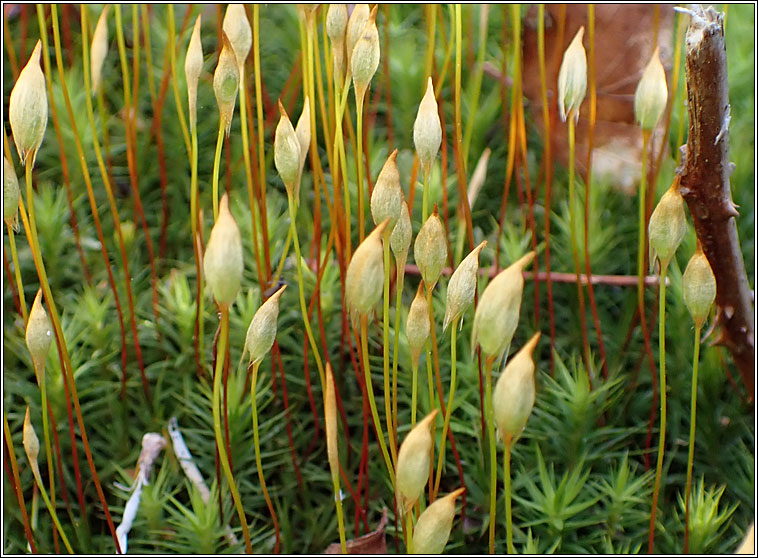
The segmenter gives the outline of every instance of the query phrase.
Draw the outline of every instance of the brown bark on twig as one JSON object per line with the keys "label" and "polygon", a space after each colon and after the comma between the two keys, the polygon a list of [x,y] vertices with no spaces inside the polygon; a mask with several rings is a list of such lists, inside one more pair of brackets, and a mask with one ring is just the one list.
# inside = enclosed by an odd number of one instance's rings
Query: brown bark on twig
{"label": "brown bark on twig", "polygon": [[727,63],[722,14],[710,8],[704,11],[697,7],[692,15],[686,38],[686,75],[689,119],[689,137],[680,172],[681,180],[680,190],[686,201],[693,219],[697,236],[713,269],[717,284],[717,323],[722,329],[717,341],[730,350],[751,400],[754,387],[754,323],[751,291],[746,274],[736,226],[737,211],[731,197],[729,177],[734,167],[728,160],[728,148],[730,111],[728,97]]}

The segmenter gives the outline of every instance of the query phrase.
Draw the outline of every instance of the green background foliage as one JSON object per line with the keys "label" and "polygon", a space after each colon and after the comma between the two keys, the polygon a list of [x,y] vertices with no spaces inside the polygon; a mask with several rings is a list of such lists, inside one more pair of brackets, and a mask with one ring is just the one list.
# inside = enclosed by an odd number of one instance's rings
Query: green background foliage
{"label": "green background foliage", "polygon": [[[209,374],[198,380],[193,347],[196,284],[189,215],[189,166],[172,93],[166,96],[161,133],[165,144],[169,211],[166,257],[158,262],[159,317],[154,321],[146,243],[139,224],[128,248],[139,335],[152,396],[145,399],[129,334],[126,396],[121,398],[120,337],[113,296],[108,286],[57,72],[52,77],[81,241],[94,280],[87,285],[77,253],[62,178],[60,151],[51,120],[34,168],[35,200],[40,242],[70,353],[95,462],[114,520],[119,521],[129,493],[114,483],[130,485],[144,432],[165,432],[169,418],[176,415],[187,444],[214,494],[206,505],[185,477],[170,446],[156,462],[129,540],[130,553],[221,553],[242,551],[225,540],[223,526],[229,522],[242,541],[228,489],[222,488],[223,519],[218,506]],[[654,472],[645,468],[647,425],[654,400],[639,327],[622,351],[636,306],[635,288],[608,285],[595,287],[610,374],[603,379],[596,351],[589,372],[581,359],[582,338],[574,283],[554,283],[555,369],[551,377],[546,295],[543,282],[539,326],[534,313],[534,282],[527,281],[514,351],[538,330],[544,331],[537,353],[537,403],[512,458],[515,540],[518,552],[594,553],[645,552]],[[285,412],[281,377],[274,391],[270,358],[264,360],[257,389],[262,453],[267,483],[280,520],[283,553],[320,552],[339,538],[323,433],[322,401],[312,354],[309,359],[310,379],[322,429],[317,440],[303,368],[305,337],[297,296],[294,260],[288,258],[282,278],[291,286],[281,298],[278,335],[290,406]],[[693,494],[692,552],[733,552],[754,517],[754,415],[741,386],[733,387],[726,374],[740,380],[727,350],[704,343],[701,356]],[[240,227],[245,257],[244,285],[231,310],[229,418],[233,465],[256,551],[272,552],[274,532],[255,470],[247,370],[239,362],[248,325],[262,298],[251,243],[252,234],[241,149],[239,116],[235,114],[231,134],[231,209]],[[381,67],[373,83],[368,112],[376,111],[367,146],[372,181],[395,146],[406,198],[413,159],[412,127],[425,82],[422,59],[426,43],[425,13],[422,5],[390,5],[377,19],[382,47],[388,32],[389,84]],[[669,270],[667,318],[669,393],[667,444],[655,551],[681,553],[684,529],[683,491],[687,458],[693,325],[682,301],[681,276],[696,243],[691,226]],[[531,249],[525,210],[511,193],[502,234],[497,238],[497,212],[503,191],[508,145],[500,83],[484,74],[475,115],[470,115],[473,69],[463,65],[463,124],[473,126],[468,175],[485,147],[492,149],[487,177],[472,213],[475,242],[490,241],[479,260],[482,269],[494,263],[495,245],[501,245],[501,268]],[[731,111],[730,158],[737,166],[731,177],[739,234],[750,284],[754,285],[754,106],[754,5],[733,5],[728,8],[727,41]],[[465,475],[467,494],[465,523],[457,514],[447,552],[486,552],[488,517],[487,436],[481,432],[477,359],[469,347],[473,307],[465,315],[458,345],[458,388],[451,424]],[[637,200],[609,183],[594,180],[590,192],[590,256],[594,273],[632,276],[636,273]],[[347,354],[341,352],[341,279],[332,251],[319,289],[325,338],[347,419],[348,431],[340,424],[340,455],[345,472],[356,487],[364,418],[360,387]],[[32,500],[33,478],[21,449],[21,428],[27,404],[40,432],[41,399],[6,275],[3,293],[3,403],[12,428],[27,508]],[[60,365],[53,349],[47,363],[50,402],[57,421],[71,515],[58,497],[58,513],[77,551],[111,553],[113,545],[80,447],[79,455],[87,504],[87,526],[77,503]],[[147,70],[159,84],[167,38],[166,9],[157,5],[150,18],[153,67],[143,69],[138,109],[137,152],[140,190],[154,244],[160,232],[161,196],[155,141],[148,132],[153,114],[146,84]],[[215,10],[208,7],[203,16],[204,69],[198,95],[199,180],[206,236],[212,224],[210,182],[218,120],[211,83],[217,55]],[[261,57],[263,82],[271,100],[279,96],[300,52],[295,6],[261,7]],[[66,78],[103,222],[103,229],[121,300],[126,300],[114,232],[86,118],[78,11],[70,18],[74,65],[65,64]],[[113,170],[121,219],[136,222],[128,176],[121,76],[111,18],[110,50],[102,72]],[[550,211],[539,198],[534,206],[538,230],[551,218],[553,270],[572,271],[566,169],[557,167]],[[289,224],[285,191],[273,165],[273,125],[265,136],[268,217],[271,259],[275,265],[282,253]],[[389,508],[388,549],[396,549],[392,493],[369,419],[370,487],[367,499],[368,526],[377,525],[383,508]],[[10,553],[27,551],[18,504],[5,476],[3,549]],[[513,47],[501,39],[508,9],[492,6],[484,58],[498,67]],[[400,335],[399,441],[410,426],[410,356],[403,328]],[[449,195],[451,246],[457,241],[457,182],[451,148],[447,181],[443,185],[438,165],[432,178],[431,200],[441,200],[443,187]],[[307,164],[297,224],[306,254],[312,245],[314,188]],[[370,361],[380,414],[383,418],[381,324],[377,318],[369,327]],[[441,280],[435,298],[442,383],[449,386],[450,337],[440,331],[447,283]],[[39,284],[24,232],[16,236],[27,302],[32,300]],[[526,113],[531,183],[536,185],[544,146],[529,106]],[[217,316],[206,291],[204,360],[209,373]],[[35,539],[41,552],[52,552],[52,522],[40,505]],[[440,493],[448,493],[460,485],[453,455],[448,449]],[[454,122],[451,77],[442,91],[447,138],[451,142]],[[477,34],[464,37],[464,50],[477,47],[479,6],[467,5],[462,12]],[[657,201],[675,174],[670,152],[664,158],[656,189]],[[497,552],[506,552],[501,475],[499,471]],[[17,14],[7,19],[9,39],[19,51],[23,23]],[[418,276],[406,277],[401,325],[418,284]],[[343,483],[348,536],[353,536],[355,505]],[[35,13],[30,9],[25,46],[27,56],[38,35]],[[669,142],[672,148],[685,106],[675,103]],[[14,80],[7,62],[3,74],[4,115]],[[190,26],[178,40],[178,67],[182,68]],[[329,221],[324,209],[318,253],[325,251]],[[420,184],[412,218],[415,235],[421,223]],[[430,408],[422,371],[419,417]],[[317,278],[306,268],[305,289],[309,301]],[[391,84],[392,103],[373,93]],[[350,185],[355,199],[355,170],[349,148]],[[183,102],[187,97],[183,71],[176,78]],[[446,47],[438,36],[436,55],[439,65]],[[326,160],[319,116],[319,147],[323,165]],[[126,36],[131,36],[131,12],[125,9]],[[177,30],[187,8],[176,6]],[[656,292],[649,288],[646,302],[652,307]],[[590,327],[590,346],[598,347],[594,329]],[[300,93],[290,114],[300,114]],[[541,261],[545,246],[540,232],[538,252]],[[581,182],[576,186],[581,205],[585,190]],[[101,6],[89,6],[92,23]],[[388,142],[390,114],[395,144]],[[657,327],[651,339],[657,356]]]}

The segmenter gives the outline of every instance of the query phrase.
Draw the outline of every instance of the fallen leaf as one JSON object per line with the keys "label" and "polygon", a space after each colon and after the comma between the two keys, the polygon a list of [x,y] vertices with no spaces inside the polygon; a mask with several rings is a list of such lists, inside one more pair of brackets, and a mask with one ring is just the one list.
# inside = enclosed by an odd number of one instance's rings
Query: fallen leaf
{"label": "fallen leaf", "polygon": [[[387,549],[385,537],[385,533],[388,520],[387,509],[384,507],[382,518],[376,529],[370,533],[354,539],[350,539],[346,541],[346,549],[348,554],[387,554]],[[333,543],[323,552],[326,554],[342,554],[340,543]]]}

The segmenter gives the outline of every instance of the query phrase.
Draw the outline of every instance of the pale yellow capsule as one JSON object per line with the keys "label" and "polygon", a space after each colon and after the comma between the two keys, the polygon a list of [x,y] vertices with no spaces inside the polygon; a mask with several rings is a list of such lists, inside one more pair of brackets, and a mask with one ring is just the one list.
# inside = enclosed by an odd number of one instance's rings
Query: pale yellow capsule
{"label": "pale yellow capsule", "polygon": [[91,57],[90,61],[91,75],[92,94],[95,94],[100,84],[103,64],[108,52],[108,31],[107,16],[109,7],[107,4],[103,9],[97,23],[92,37],[91,46]]}
{"label": "pale yellow capsule", "polygon": [[702,250],[700,243],[698,242],[696,250],[689,262],[682,278],[682,287],[684,302],[697,327],[701,328],[708,316],[717,294],[717,287],[716,280],[709,262]]}
{"label": "pale yellow capsule", "polygon": [[305,98],[302,112],[295,129],[295,133],[297,137],[299,145],[299,164],[298,177],[295,188],[295,198],[299,201],[299,190],[305,163],[308,155],[311,142],[311,116],[310,101],[308,95]]}
{"label": "pale yellow capsule", "polygon": [[15,144],[22,163],[26,162],[27,157],[31,154],[33,166],[46,129],[48,117],[48,104],[45,80],[40,64],[41,48],[41,41],[38,40],[26,65],[20,73],[10,95],[8,110],[8,116]]}
{"label": "pale yellow capsule", "polygon": [[339,466],[339,461],[337,429],[337,415],[336,396],[333,373],[331,365],[328,361],[326,364],[326,382],[324,400],[325,423],[327,446],[327,455],[329,464],[333,475],[338,474]]}
{"label": "pale yellow capsule", "polygon": [[38,437],[31,422],[30,415],[30,409],[27,405],[24,422],[22,441],[29,464],[33,471],[35,476],[39,476],[38,458],[40,446]]}
{"label": "pale yellow capsule", "polygon": [[501,437],[507,445],[518,440],[525,427],[534,405],[536,395],[535,380],[534,376],[535,366],[533,359],[533,353],[542,333],[537,332],[508,363],[498,379],[493,395],[492,403],[495,421]]}
{"label": "pale yellow capsule", "polygon": [[380,48],[378,31],[375,20],[378,8],[376,4],[371,12],[361,35],[353,48],[350,60],[350,66],[352,74],[355,91],[356,99],[363,99],[370,83],[378,67],[380,58]]}
{"label": "pale yellow capsule", "polygon": [[[126,249],[130,248],[133,242],[135,236],[136,230],[136,226],[134,222],[130,220],[125,220],[120,222],[120,228],[121,238],[123,242]],[[119,243],[119,237],[118,233],[115,229],[113,237],[115,243]]]}
{"label": "pale yellow capsule", "polygon": [[430,334],[430,320],[428,304],[425,296],[423,280],[421,281],[414,299],[411,304],[406,323],[406,334],[408,339],[412,362],[417,363],[421,353]]}
{"label": "pale yellow capsule", "polygon": [[35,374],[44,375],[45,365],[46,358],[53,340],[53,332],[52,325],[48,316],[42,305],[42,291],[40,288],[36,295],[28,318],[25,335],[25,341],[32,358]]}
{"label": "pale yellow capsule", "polygon": [[358,247],[351,258],[346,274],[345,285],[345,302],[353,320],[360,316],[369,314],[381,297],[384,277],[382,237],[389,220],[387,219],[378,225],[364,240]]}
{"label": "pale yellow capsule", "polygon": [[586,93],[587,79],[587,64],[586,53],[582,43],[584,31],[584,27],[581,27],[566,50],[560,67],[558,81],[558,99],[560,114],[563,121],[572,116],[578,121],[579,110]]}
{"label": "pale yellow capsule", "polygon": [[678,182],[677,179],[663,195],[651,215],[648,226],[650,267],[658,260],[662,270],[667,267],[687,231],[687,224],[683,198],[678,188]]}
{"label": "pale yellow capsule", "polygon": [[268,354],[275,340],[277,331],[277,322],[279,311],[279,300],[287,286],[283,285],[259,307],[250,323],[246,334],[245,349],[249,356],[249,362],[252,364],[259,362]]}
{"label": "pale yellow capsule", "polygon": [[479,265],[478,260],[479,254],[483,248],[487,245],[486,239],[470,252],[459,265],[453,273],[448,284],[446,311],[443,323],[443,331],[445,331],[448,325],[456,320],[463,314],[473,301],[476,290]]}
{"label": "pale yellow capsule", "polygon": [[228,4],[222,26],[223,30],[226,34],[233,49],[237,63],[241,73],[246,59],[250,51],[252,44],[252,30],[243,4]]}
{"label": "pale yellow capsule", "polygon": [[326,28],[327,34],[332,41],[344,40],[348,23],[348,9],[346,4],[329,4],[326,19]]}
{"label": "pale yellow capsule", "polygon": [[203,54],[200,34],[201,28],[201,14],[199,14],[196,19],[188,47],[185,62],[185,74],[187,85],[190,126],[193,131],[196,127],[197,117],[197,93],[200,75],[202,71],[203,63]]}
{"label": "pale yellow capsule", "polygon": [[403,192],[400,180],[400,176],[396,161],[398,151],[396,148],[387,159],[377,178],[371,197],[370,205],[373,221],[377,224],[389,218],[389,223],[385,232],[393,231],[397,222],[401,215],[403,198]]}
{"label": "pale yellow capsule", "polygon": [[475,314],[472,332],[472,351],[478,342],[483,353],[489,357],[499,358],[509,346],[518,324],[524,283],[522,272],[531,262],[536,254],[532,251],[527,254],[499,273],[488,285],[480,298]]}
{"label": "pale yellow capsule", "polygon": [[665,72],[660,59],[659,49],[657,46],[652,56],[644,71],[636,90],[634,106],[636,119],[642,129],[648,131],[653,130],[660,120],[665,110],[668,98],[668,91]]}
{"label": "pale yellow capsule", "polygon": [[431,451],[433,442],[430,430],[433,421],[439,411],[435,409],[417,424],[406,436],[399,450],[396,471],[396,490],[403,509],[406,513],[411,509],[423,491],[429,477]]}
{"label": "pale yellow capsule", "polygon": [[420,164],[425,175],[429,174],[441,146],[442,136],[441,124],[431,76],[429,77],[426,91],[419,106],[413,130],[413,140]]}
{"label": "pale yellow capsule", "polygon": [[347,68],[350,69],[352,53],[354,48],[361,36],[368,20],[370,15],[370,9],[368,4],[355,4],[349,18],[346,29],[345,40],[345,44],[347,59]]}
{"label": "pale yellow capsule", "polygon": [[275,132],[274,147],[274,159],[275,165],[287,191],[288,196],[292,196],[297,203],[298,185],[298,181],[300,174],[301,146],[300,141],[284,108],[279,100],[280,119]]}
{"label": "pale yellow capsule", "polygon": [[390,247],[396,259],[397,265],[401,268],[405,266],[412,238],[412,227],[407,202],[403,199],[401,203],[400,215],[392,231],[390,238]]}
{"label": "pale yellow capsule", "polygon": [[755,526],[752,522],[744,538],[739,547],[734,554],[745,554],[750,555],[755,554]]}
{"label": "pale yellow capsule", "polygon": [[212,229],[203,260],[204,272],[208,284],[217,303],[222,307],[228,307],[235,299],[241,284],[243,272],[243,254],[240,233],[236,222],[229,209],[228,195],[225,193],[220,200],[218,217]]}
{"label": "pale yellow capsule", "polygon": [[473,208],[482,186],[483,186],[487,176],[487,168],[491,152],[491,148],[485,148],[476,165],[473,173],[469,182],[467,195],[469,207]]}
{"label": "pale yellow capsule", "polygon": [[223,44],[214,76],[213,83],[214,90],[222,121],[225,127],[225,134],[229,136],[240,79],[239,71],[235,55],[234,50],[225,32],[222,31],[222,38]]}
{"label": "pale yellow capsule", "polygon": [[4,219],[7,224],[17,230],[18,212],[20,193],[17,177],[13,165],[4,156],[3,187],[3,209]]}
{"label": "pale yellow capsule", "polygon": [[333,63],[335,75],[337,83],[343,83],[345,72],[345,47],[346,33],[348,21],[348,10],[346,4],[330,4],[327,12],[326,27],[327,33],[332,43]]}
{"label": "pale yellow capsule", "polygon": [[466,489],[462,487],[447,495],[436,499],[420,516],[413,531],[412,548],[412,554],[441,554],[447,544],[455,515],[456,500]]}
{"label": "pale yellow capsule", "polygon": [[436,285],[447,259],[447,246],[445,230],[438,212],[436,203],[433,212],[422,226],[416,238],[414,245],[414,259],[418,266],[425,284],[431,289]]}

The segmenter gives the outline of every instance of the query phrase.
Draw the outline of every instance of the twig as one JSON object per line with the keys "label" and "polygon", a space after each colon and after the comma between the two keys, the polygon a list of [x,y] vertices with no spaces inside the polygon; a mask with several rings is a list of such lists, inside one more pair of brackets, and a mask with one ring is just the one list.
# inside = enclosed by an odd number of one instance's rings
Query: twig
{"label": "twig", "polygon": [[[171,417],[168,426],[168,432],[171,439],[174,453],[178,459],[181,466],[189,480],[197,489],[203,502],[207,504],[210,500],[211,494],[200,471],[196,465],[179,429],[176,417]],[[238,540],[230,528],[227,524],[225,527],[225,536],[228,542],[232,545],[238,545]]]}
{"label": "twig", "polygon": [[168,426],[168,432],[171,438],[174,452],[181,466],[189,480],[198,490],[203,501],[208,502],[210,498],[210,491],[207,486],[201,473],[196,465],[179,429],[176,417],[171,417]]}
{"label": "twig", "polygon": [[[546,281],[548,276],[552,282],[567,283],[576,283],[577,279],[577,275],[573,273],[557,272],[552,272],[548,273],[543,271],[536,272],[528,271],[523,271],[523,277],[527,280],[534,280],[535,276],[538,281]],[[589,281],[594,285],[600,284],[616,286],[637,286],[637,276],[615,275],[600,275],[592,274]],[[644,278],[644,285],[650,287],[659,285],[659,276],[651,275]],[[405,274],[420,275],[418,267],[414,264],[406,264],[405,269]],[[493,266],[489,268],[479,268],[479,275],[487,274],[492,279],[496,274],[496,270]],[[586,285],[588,281],[586,274],[579,274],[579,280],[582,285]],[[451,275],[453,270],[449,267],[444,267],[441,274],[447,276]],[[668,278],[665,283],[669,285]]]}
{"label": "twig", "polygon": [[155,433],[146,433],[142,439],[142,449],[138,458],[136,479],[133,485],[133,490],[131,495],[125,506],[121,524],[117,527],[116,531],[121,549],[124,554],[127,550],[128,536],[139,507],[141,496],[143,486],[148,485],[148,477],[154,463],[160,453],[166,445],[166,440],[162,435]]}
{"label": "twig", "polygon": [[681,178],[680,190],[689,208],[698,238],[713,269],[717,284],[718,321],[722,327],[717,343],[725,345],[730,351],[739,370],[748,393],[752,394],[754,387],[754,322],[750,288],[746,274],[736,226],[737,209],[732,200],[729,177],[734,167],[729,161],[727,125],[730,114],[728,95],[727,64],[723,20],[723,15],[710,8],[703,10],[699,8],[690,13],[691,19],[686,38],[686,71],[689,124],[689,135],[682,165],[678,172]]}

